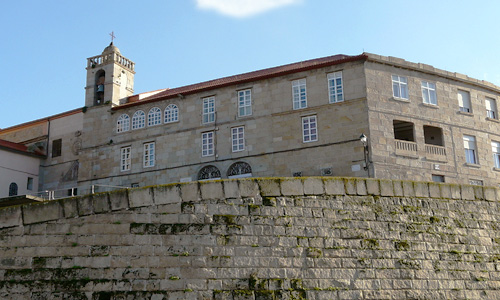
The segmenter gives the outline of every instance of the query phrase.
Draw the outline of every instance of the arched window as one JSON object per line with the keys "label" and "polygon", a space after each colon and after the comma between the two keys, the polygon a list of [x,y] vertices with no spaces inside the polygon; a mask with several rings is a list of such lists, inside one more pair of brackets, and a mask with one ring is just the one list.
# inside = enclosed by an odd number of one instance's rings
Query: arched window
{"label": "arched window", "polygon": [[227,172],[228,179],[229,178],[234,178],[251,177],[252,175],[252,171],[251,167],[248,163],[244,162],[236,162],[230,166]]}
{"label": "arched window", "polygon": [[14,182],[9,185],[9,196],[16,196],[18,193],[18,185]]}
{"label": "arched window", "polygon": [[144,111],[140,110],[136,112],[135,112],[132,118],[132,130],[133,130],[146,127],[145,126],[145,115]]}
{"label": "arched window", "polygon": [[221,174],[218,168],[212,165],[208,165],[210,166],[206,166],[201,169],[198,174],[198,180],[218,179],[222,178],[221,177]]}
{"label": "arched window", "polygon": [[151,108],[148,114],[148,126],[153,126],[161,124],[161,109],[157,107],[152,107],[154,108]]}
{"label": "arched window", "polygon": [[130,128],[130,118],[127,114],[123,114],[118,118],[117,123],[117,133],[122,132],[128,131]]}
{"label": "arched window", "polygon": [[178,107],[174,104],[169,104],[165,110],[165,123],[177,122],[178,120]]}
{"label": "arched window", "polygon": [[96,73],[95,88],[94,105],[100,105],[104,103],[104,91],[105,75],[105,71],[101,70]]}

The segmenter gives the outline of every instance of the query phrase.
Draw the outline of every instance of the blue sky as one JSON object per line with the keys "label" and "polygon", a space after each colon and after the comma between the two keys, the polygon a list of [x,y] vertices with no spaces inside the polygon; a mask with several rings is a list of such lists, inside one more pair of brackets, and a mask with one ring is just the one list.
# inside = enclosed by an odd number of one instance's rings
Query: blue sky
{"label": "blue sky", "polygon": [[453,72],[459,72],[500,85],[500,67],[498,51],[500,47],[500,27],[498,20],[500,0],[479,1],[445,0],[436,1],[356,0],[345,1],[331,0],[170,0],[156,1],[108,0],[100,1],[27,0],[23,1],[3,1],[0,12],[0,23],[3,27],[0,48],[0,84],[1,90],[0,129],[84,106],[85,69],[86,58],[100,54],[110,41],[109,33],[115,31],[115,43],[123,55],[136,63],[135,93],[174,87],[284,64],[336,54],[358,55],[364,51],[428,64]]}

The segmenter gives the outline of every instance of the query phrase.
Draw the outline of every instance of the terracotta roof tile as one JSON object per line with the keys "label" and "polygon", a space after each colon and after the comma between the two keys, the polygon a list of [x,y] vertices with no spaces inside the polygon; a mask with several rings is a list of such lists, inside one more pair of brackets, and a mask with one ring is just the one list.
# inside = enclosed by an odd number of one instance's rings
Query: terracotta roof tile
{"label": "terracotta roof tile", "polygon": [[169,89],[138,101],[137,97],[131,96],[129,102],[112,108],[114,110],[116,110],[143,104],[167,99],[177,97],[180,95],[186,95],[212,89],[259,80],[270,78],[307,70],[339,64],[351,61],[364,60],[369,57],[363,54],[356,56],[351,56],[339,54],[337,55],[314,59],[255,71],[208,81],[181,87]]}
{"label": "terracotta roof tile", "polygon": [[33,152],[29,150],[27,146],[22,144],[12,142],[0,139],[0,149],[2,148],[6,150],[17,152],[20,152],[26,154],[38,156],[42,156],[41,157],[45,156],[44,154],[37,151]]}

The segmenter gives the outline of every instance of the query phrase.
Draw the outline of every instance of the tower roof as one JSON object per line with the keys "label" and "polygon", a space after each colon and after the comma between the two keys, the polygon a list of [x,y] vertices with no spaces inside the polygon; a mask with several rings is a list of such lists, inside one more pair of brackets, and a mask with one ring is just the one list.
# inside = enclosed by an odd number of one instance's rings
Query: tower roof
{"label": "tower roof", "polygon": [[102,54],[105,54],[114,52],[120,54],[120,50],[115,46],[114,45],[112,41],[103,51]]}

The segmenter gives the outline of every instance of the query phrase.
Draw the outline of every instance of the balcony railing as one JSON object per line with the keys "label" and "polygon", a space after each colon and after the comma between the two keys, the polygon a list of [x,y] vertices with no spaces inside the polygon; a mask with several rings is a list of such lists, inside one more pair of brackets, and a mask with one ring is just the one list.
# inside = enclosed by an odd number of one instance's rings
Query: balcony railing
{"label": "balcony railing", "polygon": [[414,142],[402,140],[395,140],[396,154],[399,155],[413,157],[418,157],[417,151],[418,149],[417,144]]}
{"label": "balcony railing", "polygon": [[444,161],[448,160],[446,158],[446,151],[445,147],[441,146],[426,144],[425,147],[426,154],[426,158],[430,160]]}
{"label": "balcony railing", "polygon": [[134,71],[135,65],[135,63],[119,54],[115,53],[110,53],[108,54],[95,56],[90,58],[88,58],[87,67],[88,68],[94,68],[103,64],[110,62],[115,62],[132,71]]}

